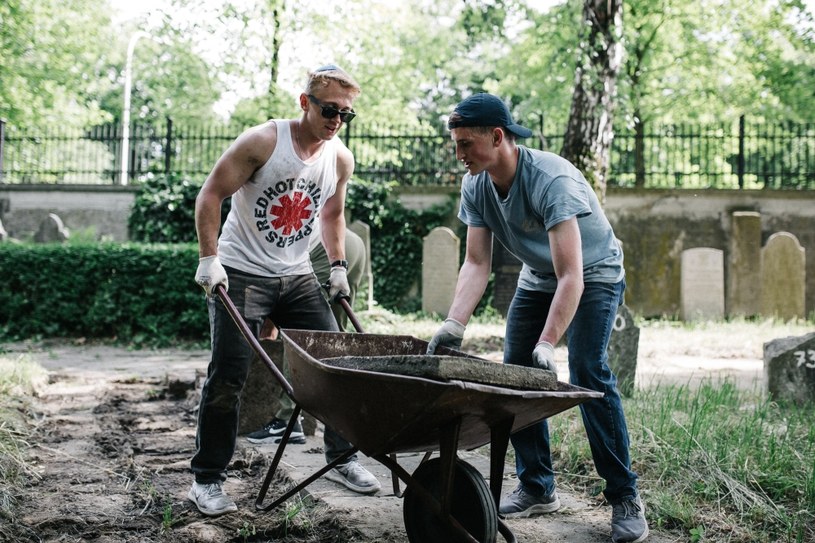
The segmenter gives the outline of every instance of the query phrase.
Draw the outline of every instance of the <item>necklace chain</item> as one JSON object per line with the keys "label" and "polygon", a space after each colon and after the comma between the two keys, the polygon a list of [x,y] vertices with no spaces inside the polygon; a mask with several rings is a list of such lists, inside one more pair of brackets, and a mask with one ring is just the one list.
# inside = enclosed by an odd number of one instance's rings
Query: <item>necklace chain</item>
{"label": "necklace chain", "polygon": [[299,122],[296,126],[295,135],[295,137],[298,149],[301,153],[305,154],[305,152],[302,147],[302,145],[300,139],[300,135],[301,127]]}

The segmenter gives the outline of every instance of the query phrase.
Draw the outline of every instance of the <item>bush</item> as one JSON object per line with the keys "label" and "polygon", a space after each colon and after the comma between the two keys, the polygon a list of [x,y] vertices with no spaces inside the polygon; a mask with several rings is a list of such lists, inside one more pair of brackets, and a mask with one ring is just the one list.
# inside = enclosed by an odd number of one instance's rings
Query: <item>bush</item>
{"label": "bush", "polygon": [[[414,311],[420,308],[420,298],[415,292],[421,281],[422,240],[433,228],[448,223],[454,210],[455,199],[422,212],[411,211],[389,197],[396,183],[371,182],[355,178],[349,186],[347,206],[353,218],[368,223],[371,228],[372,267],[374,278],[374,292],[378,302],[385,308],[403,311]],[[195,242],[194,211],[195,199],[201,186],[172,175],[154,177],[145,182],[136,199],[129,223],[131,239],[135,241],[168,243]],[[228,199],[222,208],[222,224],[231,205]]]}
{"label": "bush", "polygon": [[132,241],[167,243],[183,243],[196,241],[194,214],[196,197],[200,189],[200,183],[196,184],[175,175],[159,175],[146,180],[137,194],[128,222],[130,237]]}
{"label": "bush", "polygon": [[0,268],[6,278],[6,288],[0,290],[0,335],[8,339],[52,337],[88,337],[111,338],[130,343],[153,345],[169,344],[177,340],[205,341],[209,335],[207,312],[203,292],[192,279],[197,263],[197,248],[194,244],[154,245],[102,243],[95,244],[0,244]]}

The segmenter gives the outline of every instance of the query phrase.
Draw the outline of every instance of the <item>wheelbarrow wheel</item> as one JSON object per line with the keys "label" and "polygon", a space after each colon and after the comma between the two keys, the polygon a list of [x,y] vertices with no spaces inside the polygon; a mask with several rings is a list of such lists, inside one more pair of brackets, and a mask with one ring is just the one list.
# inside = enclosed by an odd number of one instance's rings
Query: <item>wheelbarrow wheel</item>
{"label": "wheelbarrow wheel", "polygon": [[[488,485],[480,472],[471,465],[459,459],[456,463],[450,506],[450,514],[480,543],[492,543],[496,541],[498,521],[496,506]],[[405,489],[403,510],[405,527],[409,541],[413,543],[446,543],[457,542],[462,540],[449,524],[436,516],[426,502],[409,486]],[[441,459],[434,458],[420,465],[413,474],[414,479],[436,499],[440,499],[441,491]]]}

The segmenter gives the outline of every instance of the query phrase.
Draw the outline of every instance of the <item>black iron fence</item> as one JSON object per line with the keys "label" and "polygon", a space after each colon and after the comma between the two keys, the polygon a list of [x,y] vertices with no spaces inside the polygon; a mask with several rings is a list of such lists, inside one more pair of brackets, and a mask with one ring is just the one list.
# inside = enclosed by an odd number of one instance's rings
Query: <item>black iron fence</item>
{"label": "black iron fence", "polygon": [[[610,185],[618,187],[744,189],[815,189],[815,124],[792,124],[748,123],[743,117],[731,124],[642,125],[632,128],[616,128],[611,152]],[[150,175],[171,173],[186,178],[203,180],[221,154],[244,127],[232,126],[177,126],[169,120],[157,125],[134,125],[126,138],[119,126],[109,125],[83,130],[32,130],[0,123],[0,184],[133,184]],[[397,129],[356,122],[345,126],[341,137],[354,153],[356,161],[355,175],[364,178],[396,181],[403,185],[456,185],[464,170],[456,160],[449,133],[443,125]],[[535,130],[537,135],[523,142],[531,147],[558,152],[562,144],[562,135],[544,128],[542,119]],[[128,154],[127,166],[123,171],[121,158],[123,150]]]}

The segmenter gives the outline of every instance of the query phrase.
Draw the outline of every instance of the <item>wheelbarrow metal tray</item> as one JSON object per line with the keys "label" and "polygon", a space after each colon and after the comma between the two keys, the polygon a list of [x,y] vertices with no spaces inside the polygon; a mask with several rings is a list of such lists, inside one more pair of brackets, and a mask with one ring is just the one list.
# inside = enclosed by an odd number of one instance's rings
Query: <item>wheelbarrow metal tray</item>
{"label": "wheelbarrow metal tray", "polygon": [[[512,419],[511,433],[593,398],[603,397],[601,393],[558,382],[553,390],[523,390],[460,380],[441,380],[333,366],[322,361],[329,358],[421,355],[427,352],[427,342],[411,336],[288,330],[280,332],[284,342],[284,355],[289,368],[294,400],[305,410],[332,428],[368,456],[396,453],[438,451],[441,431],[450,424],[460,424],[458,447],[467,451],[490,443],[492,427]],[[455,353],[462,357],[483,360],[463,353]]]}

